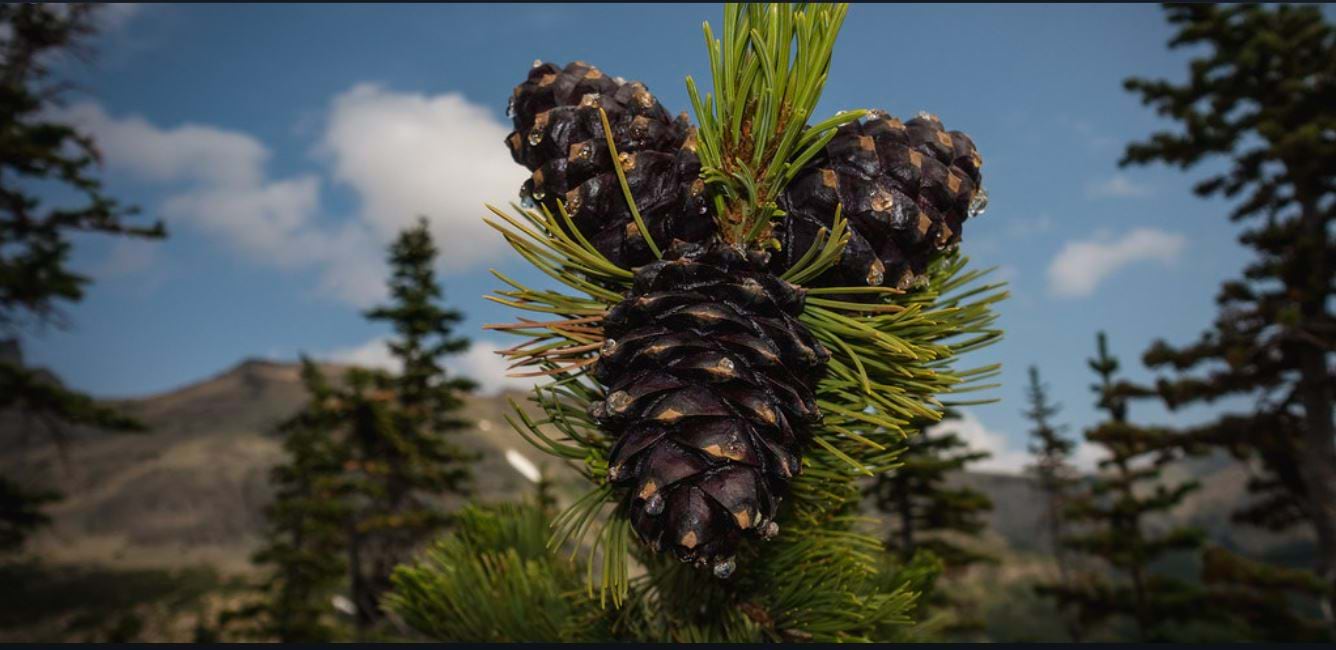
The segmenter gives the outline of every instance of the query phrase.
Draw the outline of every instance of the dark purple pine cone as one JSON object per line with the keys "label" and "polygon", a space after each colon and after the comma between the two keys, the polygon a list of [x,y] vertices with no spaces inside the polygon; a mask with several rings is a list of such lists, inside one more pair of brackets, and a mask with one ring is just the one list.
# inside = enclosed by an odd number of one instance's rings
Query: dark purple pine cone
{"label": "dark purple pine cone", "polygon": [[771,268],[778,272],[786,270],[808,250],[820,228],[832,225],[836,204],[843,204],[843,215],[849,222],[851,237],[841,261],[813,282],[812,286],[891,286],[905,289],[924,272],[933,259],[959,242],[964,221],[986,206],[986,194],[980,189],[982,160],[970,137],[958,131],[945,131],[937,117],[923,113],[906,123],[875,110],[869,118],[842,126],[823,151],[787,187],[777,202],[789,215],[775,227],[782,249],[771,258]]}
{"label": "dark purple pine cone", "polygon": [[829,354],[797,318],[803,308],[804,290],[778,278],[731,247],[714,240],[707,244],[677,244],[662,260],[639,268],[630,294],[609,312],[604,321],[605,344],[593,369],[595,378],[608,390],[606,400],[591,405],[591,414],[603,430],[615,438],[608,462],[611,483],[627,489],[625,507],[637,536],[656,549],[670,548],[681,560],[714,567],[715,574],[725,578],[733,571],[735,551],[744,534],[768,538],[779,532],[775,519],[790,478],[801,470],[801,453],[812,425],[820,420],[813,391],[826,370]]}
{"label": "dark purple pine cone", "polygon": [[563,201],[577,228],[610,262],[631,269],[655,259],[635,223],[614,170],[598,109],[606,111],[624,172],[640,212],[657,245],[666,249],[674,240],[701,242],[716,229],[707,209],[693,132],[685,113],[674,119],[642,84],[610,78],[596,68],[577,61],[562,68],[547,62],[531,68],[527,80],[516,87],[509,106],[515,129],[506,140],[514,160],[534,172],[520,193],[558,215],[557,200]]}

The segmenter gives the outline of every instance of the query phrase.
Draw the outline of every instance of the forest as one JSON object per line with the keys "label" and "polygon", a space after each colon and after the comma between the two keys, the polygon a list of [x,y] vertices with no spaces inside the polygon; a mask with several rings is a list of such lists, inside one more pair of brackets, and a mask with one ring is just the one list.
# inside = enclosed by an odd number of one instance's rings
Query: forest
{"label": "forest", "polygon": [[[2,4],[0,14],[0,484],[0,642],[34,642],[1311,642],[1336,640],[1336,21],[1317,5],[1171,4],[1141,13],[1161,29],[1148,57],[1072,63],[1117,70],[1136,135],[1119,141],[1067,120],[1116,173],[1081,200],[1143,199],[1127,218],[1092,218],[1102,234],[1063,249],[1049,268],[1046,297],[1015,278],[1049,221],[1023,221],[1015,202],[1043,203],[1059,192],[1064,145],[1055,134],[1032,139],[1042,156],[971,124],[954,102],[987,108],[996,86],[931,71],[934,53],[898,51],[861,57],[864,29],[907,31],[923,7],[761,3],[679,7],[696,38],[672,53],[616,57],[592,45],[506,44],[528,65],[477,64],[490,83],[432,96],[440,88],[358,83],[289,134],[265,108],[292,81],[253,79],[245,90],[215,70],[241,107],[230,131],[191,114],[190,89],[162,82],[188,65],[155,60],[141,116],[95,102],[159,34],[134,42],[123,20],[188,25],[187,14],[107,4]],[[493,20],[510,10],[633,44],[643,23],[589,18],[590,6],[470,7]],[[411,184],[491,194],[448,216],[383,196]],[[1108,279],[1125,284],[1080,319],[1046,306]],[[252,118],[275,143],[326,129],[312,153],[287,154],[235,129]],[[301,19],[371,51],[330,7],[302,7]],[[258,26],[198,38],[261,51]],[[1149,216],[1148,174],[1184,193]],[[332,353],[334,329],[375,335],[374,346]],[[259,76],[285,59],[277,50],[231,64]],[[653,95],[632,63],[653,58],[666,76]],[[962,34],[924,34],[959,57],[975,56]],[[1231,248],[1227,266],[1197,247],[1217,235]],[[1018,422],[1012,448],[980,416]],[[493,86],[514,89],[475,108],[465,96]],[[1115,259],[1164,265],[1137,281]],[[247,257],[210,249],[211,237],[250,247]],[[470,66],[446,56],[430,63],[444,77]],[[127,365],[132,340],[159,352]],[[941,17],[963,17],[977,5],[940,5]],[[381,152],[435,147],[414,161]],[[321,290],[283,294],[311,274]],[[941,106],[907,110],[916,91]],[[351,215],[339,225],[315,220],[321,211]],[[178,183],[163,201],[145,186]],[[386,17],[408,7],[359,8]]]}

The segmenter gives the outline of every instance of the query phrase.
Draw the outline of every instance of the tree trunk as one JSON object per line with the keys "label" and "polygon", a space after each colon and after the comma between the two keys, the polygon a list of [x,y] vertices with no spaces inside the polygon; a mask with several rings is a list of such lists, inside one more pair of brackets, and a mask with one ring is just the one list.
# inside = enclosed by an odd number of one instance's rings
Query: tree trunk
{"label": "tree trunk", "polygon": [[899,485],[898,493],[899,511],[901,522],[900,532],[901,542],[901,554],[905,561],[911,559],[914,553],[914,524],[912,502],[909,492],[909,486],[898,480]]}
{"label": "tree trunk", "polygon": [[1306,286],[1302,287],[1301,327],[1307,327],[1309,336],[1300,341],[1300,397],[1306,415],[1301,450],[1297,460],[1308,498],[1308,508],[1317,543],[1317,572],[1331,587],[1330,595],[1323,605],[1324,618],[1336,629],[1336,428],[1333,423],[1333,389],[1327,365],[1328,350],[1308,337],[1317,336],[1312,327],[1328,318],[1326,300],[1331,281],[1331,271],[1326,261],[1327,225],[1314,200],[1303,200],[1301,262],[1309,271]]}

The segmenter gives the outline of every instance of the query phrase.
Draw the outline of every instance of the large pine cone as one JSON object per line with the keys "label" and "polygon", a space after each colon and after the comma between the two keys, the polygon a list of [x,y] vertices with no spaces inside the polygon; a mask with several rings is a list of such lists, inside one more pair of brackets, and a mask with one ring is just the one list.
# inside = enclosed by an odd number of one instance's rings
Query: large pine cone
{"label": "large pine cone", "polygon": [[626,508],[638,537],[655,548],[670,547],[681,560],[714,565],[716,574],[725,577],[734,569],[733,554],[744,533],[767,538],[779,531],[774,521],[789,479],[801,470],[800,455],[811,426],[821,419],[813,394],[830,355],[796,318],[803,309],[804,290],[776,278],[755,261],[716,240],[708,244],[677,245],[661,260],[638,269],[631,293],[608,313],[604,322],[605,343],[593,374],[607,389],[606,400],[592,404],[591,414],[603,429],[616,438],[608,460],[610,481],[628,489]]}
{"label": "large pine cone", "polygon": [[964,220],[981,209],[986,197],[980,190],[982,160],[970,137],[958,131],[945,132],[939,119],[925,113],[905,123],[882,112],[873,112],[871,117],[842,126],[825,148],[788,186],[777,202],[789,215],[775,228],[782,249],[771,258],[772,269],[785,271],[809,249],[820,227],[830,228],[837,203],[842,205],[852,233],[840,262],[810,284],[817,286],[880,286],[909,287],[937,255],[959,242]]}
{"label": "large pine cone", "polygon": [[628,269],[653,261],[654,256],[635,224],[614,170],[598,109],[605,110],[632,194],[655,243],[665,249],[674,241],[703,242],[716,228],[707,210],[693,130],[684,113],[674,120],[643,84],[610,78],[598,69],[576,61],[562,69],[550,63],[534,66],[526,81],[515,88],[510,107],[515,129],[506,140],[514,159],[534,172],[520,192],[558,215],[557,200],[562,200],[580,232],[611,262]]}

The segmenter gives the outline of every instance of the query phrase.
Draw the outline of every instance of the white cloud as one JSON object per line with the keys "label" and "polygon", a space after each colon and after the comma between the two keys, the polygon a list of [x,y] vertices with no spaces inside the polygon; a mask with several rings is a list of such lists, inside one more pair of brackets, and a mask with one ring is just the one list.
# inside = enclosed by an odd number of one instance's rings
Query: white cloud
{"label": "white cloud", "polygon": [[991,456],[970,465],[972,469],[997,472],[1020,473],[1031,460],[1027,450],[1014,448],[1003,434],[990,430],[970,411],[960,410],[960,418],[945,421],[931,428],[930,432],[939,434],[954,433],[967,443],[972,450],[989,452]]}
{"label": "white cloud", "polygon": [[162,129],[137,116],[113,117],[96,104],[84,103],[61,110],[55,118],[73,123],[95,136],[109,170],[140,181],[174,188],[157,211],[174,224],[187,224],[213,234],[254,262],[283,269],[315,268],[321,272],[321,290],[358,305],[369,304],[384,295],[380,242],[369,229],[353,221],[335,225],[319,220],[321,180],[311,173],[280,179],[268,179],[265,168],[270,152],[262,143],[249,135],[208,126],[188,124]]}
{"label": "white cloud", "polygon": [[96,16],[100,30],[104,33],[117,31],[124,27],[135,17],[141,14],[145,6],[140,3],[101,3]]}
{"label": "white cloud", "polygon": [[[961,410],[959,419],[945,421],[931,428],[933,433],[954,433],[967,443],[971,450],[989,452],[992,456],[970,465],[971,469],[995,472],[1017,474],[1024,472],[1026,467],[1035,461],[1024,444],[1014,444],[1004,434],[988,429],[971,411]],[[1097,446],[1079,440],[1069,460],[1078,471],[1085,472],[1093,471],[1102,453]]]}
{"label": "white cloud", "polygon": [[1031,237],[1048,232],[1052,229],[1054,222],[1051,216],[1045,213],[1031,218],[1014,218],[1008,220],[1007,233],[1010,237],[1020,238]]}
{"label": "white cloud", "polygon": [[1149,187],[1136,183],[1122,174],[1116,173],[1110,177],[1101,181],[1093,181],[1086,185],[1086,195],[1091,198],[1138,198],[1148,196],[1152,193]]}
{"label": "white cloud", "polygon": [[1049,291],[1053,295],[1064,298],[1090,296],[1101,282],[1124,267],[1143,261],[1153,261],[1168,266],[1176,262],[1186,243],[1184,235],[1147,228],[1138,228],[1115,240],[1106,232],[1098,232],[1093,239],[1067,242],[1054,258],[1047,270]]}
{"label": "white cloud", "polygon": [[[479,384],[479,391],[485,394],[495,394],[503,390],[528,390],[544,378],[516,378],[507,376],[507,362],[497,352],[502,347],[491,341],[475,340],[466,352],[446,359],[447,368],[450,372],[471,379]],[[389,351],[384,338],[378,337],[359,345],[332,350],[321,356],[329,361],[397,372],[400,367]]]}
{"label": "white cloud", "polygon": [[487,260],[505,245],[502,239],[483,223],[484,202],[503,207],[515,198],[527,172],[512,161],[503,141],[510,130],[488,110],[454,93],[433,96],[389,91],[375,85],[360,84],[333,99],[321,149],[332,161],[334,179],[353,188],[361,199],[361,218],[385,240],[421,215],[430,217],[446,269],[461,269]]}
{"label": "white cloud", "polygon": [[[110,169],[141,182],[173,188],[158,210],[165,218],[210,232],[254,262],[282,269],[317,269],[320,291],[363,307],[384,297],[383,246],[419,215],[430,216],[446,270],[458,270],[487,260],[505,245],[482,221],[484,201],[503,205],[515,197],[526,172],[511,161],[502,141],[508,129],[487,110],[454,93],[436,96],[393,92],[363,83],[332,99],[319,149],[329,164],[328,179],[315,172],[274,179],[266,171],[270,148],[246,133],[190,123],[164,129],[137,116],[114,117],[92,102],[57,110],[56,119],[72,122],[95,137]],[[339,221],[322,214],[322,191],[332,183],[344,183],[355,191],[361,204],[357,214]]]}

